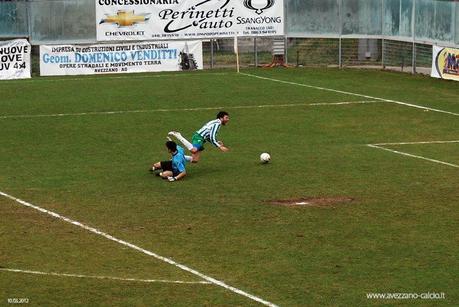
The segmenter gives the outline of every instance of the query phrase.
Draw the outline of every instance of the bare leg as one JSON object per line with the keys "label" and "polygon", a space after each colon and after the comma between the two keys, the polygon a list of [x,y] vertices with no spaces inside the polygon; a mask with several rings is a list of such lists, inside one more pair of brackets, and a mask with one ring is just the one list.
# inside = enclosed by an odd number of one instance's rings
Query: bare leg
{"label": "bare leg", "polygon": [[173,176],[173,172],[171,171],[164,171],[159,174],[162,178],[166,178],[172,176]]}
{"label": "bare leg", "polygon": [[[192,161],[190,162],[194,163],[198,163],[198,162],[200,158],[200,151],[195,150],[193,151],[192,149]],[[194,147],[193,149],[195,149]]]}
{"label": "bare leg", "polygon": [[150,170],[151,171],[152,171],[156,170],[161,169],[161,165],[160,162],[158,162],[153,164],[152,163]]}

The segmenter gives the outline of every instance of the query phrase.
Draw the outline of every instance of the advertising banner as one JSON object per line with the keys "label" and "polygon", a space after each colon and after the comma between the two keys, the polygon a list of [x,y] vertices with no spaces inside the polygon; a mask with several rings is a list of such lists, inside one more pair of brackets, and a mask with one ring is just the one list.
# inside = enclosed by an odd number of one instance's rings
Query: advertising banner
{"label": "advertising banner", "polygon": [[203,69],[202,44],[200,41],[162,41],[160,42],[148,42],[90,45],[57,45],[50,46],[44,45],[40,46],[40,75],[44,76],[59,75],[77,75],[119,73],[149,72],[191,70]]}
{"label": "advertising banner", "polygon": [[431,75],[432,77],[445,79],[459,81],[459,49],[451,48],[446,48],[437,46],[433,46],[433,54]]}
{"label": "advertising banner", "polygon": [[31,78],[31,47],[27,40],[23,39],[18,39],[16,40],[4,41],[0,41],[0,80],[18,79]]}
{"label": "advertising banner", "polygon": [[280,36],[284,34],[284,7],[283,0],[96,0],[97,41],[126,40],[188,39],[242,36]]}

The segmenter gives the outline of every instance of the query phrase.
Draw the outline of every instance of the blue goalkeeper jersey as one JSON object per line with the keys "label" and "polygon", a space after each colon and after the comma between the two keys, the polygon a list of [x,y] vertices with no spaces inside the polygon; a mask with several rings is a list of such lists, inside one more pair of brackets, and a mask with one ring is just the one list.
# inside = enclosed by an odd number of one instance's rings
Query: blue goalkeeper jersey
{"label": "blue goalkeeper jersey", "polygon": [[177,152],[174,154],[173,154],[171,159],[172,163],[172,170],[174,174],[178,174],[186,171],[185,167],[186,163],[185,154],[184,149],[180,146],[177,145]]}

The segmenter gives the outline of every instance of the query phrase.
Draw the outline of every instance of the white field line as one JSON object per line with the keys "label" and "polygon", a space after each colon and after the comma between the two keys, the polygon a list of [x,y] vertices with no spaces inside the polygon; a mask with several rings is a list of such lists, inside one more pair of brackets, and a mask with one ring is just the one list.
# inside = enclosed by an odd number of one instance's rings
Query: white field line
{"label": "white field line", "polygon": [[[31,79],[13,80],[9,80],[6,82],[11,83],[15,82],[17,83],[21,83],[44,82],[55,82],[76,81],[97,80],[102,81],[108,79],[146,79],[150,78],[179,77],[184,77],[189,76],[194,77],[194,74],[190,73],[191,74],[163,74],[151,75],[133,76],[135,75],[127,76],[107,76],[107,75],[96,77],[91,77],[69,78],[55,78],[57,77],[45,78],[43,77]],[[200,76],[204,76],[211,75],[209,76],[220,75],[226,75],[230,73],[220,72],[216,73],[199,74]]]}
{"label": "white field line", "polygon": [[0,116],[0,119],[34,118],[43,117],[58,117],[77,116],[100,115],[113,115],[118,114],[141,113],[149,113],[170,112],[193,111],[213,110],[228,109],[245,109],[268,108],[282,108],[287,107],[310,106],[324,106],[360,104],[376,103],[380,101],[349,101],[345,102],[319,103],[311,103],[289,104],[265,105],[243,106],[221,107],[205,107],[189,108],[167,109],[157,109],[135,110],[110,111],[98,112],[65,113],[52,114],[18,115],[8,115]]}
{"label": "white field line", "polygon": [[22,205],[36,210],[49,215],[53,217],[84,229],[92,233],[96,234],[140,252],[172,265],[182,270],[197,276],[213,284],[221,287],[267,306],[275,307],[276,305],[259,297],[255,296],[235,287],[228,285],[222,281],[216,279],[199,272],[189,267],[179,263],[169,258],[161,256],[155,253],[123,240],[117,238],[109,234],[103,232],[97,229],[53,212],[17,198],[1,191],[0,190],[0,195],[12,200]]}
{"label": "white field line", "polygon": [[119,277],[103,276],[88,275],[76,274],[62,273],[46,272],[26,270],[12,269],[4,268],[0,268],[0,271],[12,272],[28,274],[43,275],[62,277],[89,278],[87,279],[100,279],[122,281],[127,281],[149,283],[162,283],[185,284],[212,284],[207,281],[178,281],[172,280],[150,279],[123,278]]}
{"label": "white field line", "polygon": [[453,163],[448,163],[443,161],[432,159],[417,155],[410,154],[405,152],[398,151],[390,149],[380,146],[372,144],[367,144],[367,146],[374,148],[383,150],[398,154],[410,157],[424,160],[436,163],[453,167],[458,168],[459,168],[459,165],[451,164]]}
{"label": "white field line", "polygon": [[410,107],[431,111],[443,113],[456,116],[459,116],[459,113],[456,113],[438,109],[431,108],[413,104],[403,102],[394,100],[387,99],[361,94],[333,89],[305,84],[287,81],[272,78],[264,77],[259,76],[245,73],[239,73],[242,75],[255,78],[292,85],[300,86],[320,90],[332,92],[349,95],[360,97],[371,100],[376,100],[393,103]]}
{"label": "white field line", "polygon": [[412,142],[400,142],[386,143],[382,143],[370,144],[373,145],[407,145],[426,144],[440,144],[455,143],[459,143],[459,140],[454,140],[450,141],[430,141]]}

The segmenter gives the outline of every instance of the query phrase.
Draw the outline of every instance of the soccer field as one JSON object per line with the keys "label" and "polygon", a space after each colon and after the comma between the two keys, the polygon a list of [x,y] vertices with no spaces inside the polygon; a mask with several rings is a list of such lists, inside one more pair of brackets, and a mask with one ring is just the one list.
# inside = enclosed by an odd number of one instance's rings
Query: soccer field
{"label": "soccer field", "polygon": [[[247,69],[238,74],[230,70],[172,73],[49,78],[0,82],[0,239],[0,303],[22,298],[32,305],[137,306],[243,306],[264,304],[270,306],[354,306],[408,303],[454,305],[459,301],[459,242],[457,234],[459,215],[459,84],[423,77],[382,71],[292,68],[279,70]],[[224,154],[207,144],[198,164],[187,165],[188,176],[184,180],[170,183],[147,172],[151,163],[169,158],[164,145],[168,130],[179,130],[187,137],[222,109],[230,113],[231,121],[220,130],[219,137],[231,150]],[[444,293],[441,299],[388,300],[367,298],[369,293],[427,293]],[[259,162],[261,152],[270,152],[273,161],[264,165]]]}

